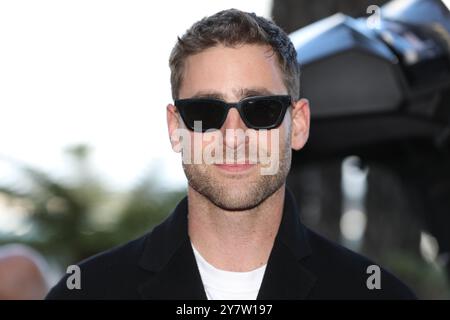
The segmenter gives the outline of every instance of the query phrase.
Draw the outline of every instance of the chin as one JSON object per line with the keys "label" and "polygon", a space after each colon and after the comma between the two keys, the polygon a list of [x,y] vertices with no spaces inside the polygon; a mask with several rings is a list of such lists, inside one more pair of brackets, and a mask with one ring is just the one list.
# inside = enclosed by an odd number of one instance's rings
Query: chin
{"label": "chin", "polygon": [[260,201],[252,194],[247,186],[242,184],[238,187],[227,188],[218,192],[214,192],[209,195],[209,199],[217,206],[222,209],[230,211],[240,211],[253,209],[259,205],[261,201]]}
{"label": "chin", "polygon": [[258,206],[258,204],[251,203],[247,202],[242,202],[224,201],[226,202],[221,202],[215,203],[215,205],[223,210],[230,211],[240,212],[241,211],[247,211],[252,209]]}

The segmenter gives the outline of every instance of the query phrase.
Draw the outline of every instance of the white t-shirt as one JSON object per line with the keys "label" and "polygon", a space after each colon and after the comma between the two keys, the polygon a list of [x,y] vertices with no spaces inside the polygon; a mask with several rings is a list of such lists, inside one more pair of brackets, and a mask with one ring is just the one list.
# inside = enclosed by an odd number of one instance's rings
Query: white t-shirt
{"label": "white t-shirt", "polygon": [[206,261],[195,248],[196,247],[192,246],[203,284],[208,300],[256,300],[262,281],[266,267],[266,265],[260,267],[254,270],[247,272],[234,272],[218,269]]}

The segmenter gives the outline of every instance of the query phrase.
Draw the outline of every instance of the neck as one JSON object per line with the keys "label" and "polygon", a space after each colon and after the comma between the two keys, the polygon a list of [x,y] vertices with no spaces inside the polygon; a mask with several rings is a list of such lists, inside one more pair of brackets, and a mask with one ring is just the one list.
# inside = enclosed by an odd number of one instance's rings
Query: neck
{"label": "neck", "polygon": [[217,268],[228,271],[243,272],[253,270],[267,263],[281,221],[283,210],[285,189],[284,185],[254,209],[242,211],[228,211],[215,206],[212,202],[189,186],[188,193],[188,231],[192,243],[201,255],[211,264]]}

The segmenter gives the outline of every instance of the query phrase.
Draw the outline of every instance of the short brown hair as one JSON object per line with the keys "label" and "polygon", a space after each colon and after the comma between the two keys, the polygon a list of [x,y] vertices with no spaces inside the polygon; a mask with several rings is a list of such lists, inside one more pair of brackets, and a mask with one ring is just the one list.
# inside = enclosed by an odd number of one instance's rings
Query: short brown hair
{"label": "short brown hair", "polygon": [[249,13],[234,9],[228,9],[204,18],[192,25],[181,38],[179,36],[177,42],[170,55],[169,64],[171,71],[171,80],[172,96],[174,100],[179,98],[179,92],[183,78],[185,60],[190,56],[220,44],[228,47],[232,47],[243,44],[254,44],[269,45],[277,56],[280,68],[283,74],[283,80],[288,92],[294,100],[298,100],[300,88],[300,72],[295,48],[286,33],[273,22],[268,20],[253,13]]}

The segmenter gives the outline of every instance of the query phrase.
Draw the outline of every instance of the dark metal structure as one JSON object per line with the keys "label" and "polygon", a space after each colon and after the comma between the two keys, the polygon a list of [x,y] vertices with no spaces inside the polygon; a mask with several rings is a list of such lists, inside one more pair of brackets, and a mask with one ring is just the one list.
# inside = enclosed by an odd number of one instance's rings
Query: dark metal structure
{"label": "dark metal structure", "polygon": [[341,14],[335,14],[292,33],[291,38],[298,52],[298,60],[301,66],[301,96],[310,100],[312,115],[312,123],[309,142],[302,151],[294,154],[293,169],[309,163],[342,159],[349,155],[357,155],[366,163],[376,163],[391,168],[401,179],[416,212],[426,223],[427,228],[438,240],[441,253],[450,252],[450,14],[448,9],[440,0],[397,0],[386,4],[368,18],[354,18]]}

